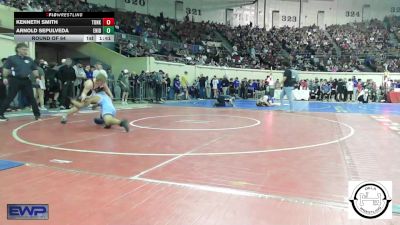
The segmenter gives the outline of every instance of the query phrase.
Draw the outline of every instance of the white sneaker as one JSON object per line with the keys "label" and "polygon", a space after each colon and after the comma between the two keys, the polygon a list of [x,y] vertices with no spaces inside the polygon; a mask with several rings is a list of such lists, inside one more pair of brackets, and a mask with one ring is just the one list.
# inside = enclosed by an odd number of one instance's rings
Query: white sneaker
{"label": "white sneaker", "polygon": [[40,110],[45,111],[49,110],[45,107],[40,107]]}
{"label": "white sneaker", "polygon": [[67,119],[66,115],[63,115],[61,118],[61,122],[60,120],[61,124],[66,124],[67,123]]}

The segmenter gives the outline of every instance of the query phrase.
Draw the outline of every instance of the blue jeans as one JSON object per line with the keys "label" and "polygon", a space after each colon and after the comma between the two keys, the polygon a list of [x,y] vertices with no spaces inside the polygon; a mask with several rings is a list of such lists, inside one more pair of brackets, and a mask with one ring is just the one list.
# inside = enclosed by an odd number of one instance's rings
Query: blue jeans
{"label": "blue jeans", "polygon": [[200,97],[201,99],[205,99],[206,97],[206,92],[205,87],[200,87],[199,92],[200,90]]}
{"label": "blue jeans", "polygon": [[289,101],[290,110],[291,112],[295,111],[293,109],[293,97],[292,90],[293,92],[293,87],[283,87],[282,91],[280,95],[280,99],[281,107],[283,107],[283,100],[285,95],[286,95]]}
{"label": "blue jeans", "polygon": [[175,91],[174,90],[171,86],[169,89],[169,93],[168,100],[174,100]]}

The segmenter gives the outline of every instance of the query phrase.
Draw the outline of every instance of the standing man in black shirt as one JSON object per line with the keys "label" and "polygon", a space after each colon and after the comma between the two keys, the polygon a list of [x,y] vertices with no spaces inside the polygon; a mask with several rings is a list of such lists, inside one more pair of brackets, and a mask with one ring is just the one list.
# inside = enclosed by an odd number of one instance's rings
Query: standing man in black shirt
{"label": "standing man in black shirt", "polygon": [[167,72],[165,75],[165,78],[164,78],[166,82],[167,94],[167,100],[173,99],[172,98],[170,92],[171,94],[171,78],[170,80],[169,76]]}
{"label": "standing man in black shirt", "polygon": [[249,85],[247,81],[247,78],[245,78],[241,81],[240,88],[240,97],[244,99],[247,99],[248,97],[248,90],[247,90]]}
{"label": "standing man in black shirt", "polygon": [[6,99],[0,107],[0,121],[5,121],[9,120],[4,116],[4,113],[9,106],[10,103],[15,97],[20,90],[22,93],[28,100],[32,106],[33,113],[36,120],[40,119],[40,112],[36,101],[33,94],[33,90],[32,83],[29,77],[33,76],[39,79],[39,75],[37,67],[32,58],[28,57],[28,46],[24,43],[18,43],[15,49],[17,54],[9,57],[3,67],[3,81],[4,85],[9,85],[8,94]]}
{"label": "standing man in black shirt", "polygon": [[70,100],[73,96],[74,86],[74,84],[76,77],[75,69],[72,66],[72,61],[70,58],[66,59],[65,65],[61,67],[60,68],[58,72],[58,77],[62,84],[62,101],[61,99],[62,104],[61,108],[68,109],[70,108]]}
{"label": "standing man in black shirt", "polygon": [[205,99],[206,97],[206,84],[207,80],[206,79],[203,75],[202,73],[200,76],[199,83],[200,93],[200,97],[201,99]]}
{"label": "standing man in black shirt", "polygon": [[282,84],[283,82],[283,88],[281,92],[280,97],[281,109],[283,106],[283,100],[285,95],[286,95],[289,101],[290,108],[290,112],[294,112],[293,101],[293,94],[292,92],[294,88],[294,86],[297,82],[298,77],[295,71],[290,68],[290,63],[288,62],[283,62],[283,66],[287,67],[286,68],[283,75],[283,79]]}
{"label": "standing man in black shirt", "polygon": [[222,80],[222,85],[223,95],[227,95],[227,93],[229,86],[229,81],[226,75],[225,74]]}
{"label": "standing man in black shirt", "polygon": [[7,90],[5,85],[3,83],[3,75],[2,77],[3,72],[3,68],[5,63],[7,59],[5,58],[4,57],[1,61],[2,66],[0,68],[0,106],[2,105],[3,101],[5,101],[7,94],[6,90]]}
{"label": "standing man in black shirt", "polygon": [[162,85],[165,84],[164,76],[164,72],[161,70],[159,70],[158,74],[156,71],[155,76],[155,86],[156,98],[156,102],[161,102],[162,92]]}

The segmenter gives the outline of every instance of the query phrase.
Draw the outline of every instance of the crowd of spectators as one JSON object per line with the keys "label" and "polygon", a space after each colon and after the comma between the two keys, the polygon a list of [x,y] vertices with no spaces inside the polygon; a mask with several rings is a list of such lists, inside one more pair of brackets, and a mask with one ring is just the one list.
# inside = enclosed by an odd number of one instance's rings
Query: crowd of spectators
{"label": "crowd of spectators", "polygon": [[355,23],[343,25],[333,25],[328,27],[327,30],[338,45],[341,48],[342,54],[348,55],[352,55],[363,56],[371,52],[384,51],[388,50],[389,46],[388,40],[389,38],[389,31],[385,27],[383,22],[378,20],[371,20],[371,21],[359,23]]}
{"label": "crowd of spectators", "polygon": [[111,8],[104,6],[99,6],[94,4],[90,4],[85,0],[0,0],[0,4],[10,6],[18,9],[22,11],[41,12],[45,11],[46,12],[74,12],[78,10],[78,8],[80,12],[102,12],[111,11]]}
{"label": "crowd of spectators", "polygon": [[[288,27],[274,28],[267,30],[250,25],[233,27],[211,22],[193,22],[187,15],[183,21],[179,21],[164,17],[162,12],[158,17],[132,12],[115,12],[116,23],[115,27],[118,34],[116,49],[120,53],[131,57],[148,56],[153,56],[157,59],[194,65],[205,65],[247,68],[281,69],[281,61],[290,59],[297,70],[308,71],[353,72],[360,71],[382,71],[399,72],[400,61],[393,56],[399,53],[399,46],[389,41],[390,33],[396,34],[400,41],[400,17],[388,17],[381,21],[375,19],[365,22],[342,25],[330,25],[325,30],[315,26],[298,28]],[[0,3],[28,11],[74,11],[78,8],[82,11],[111,11],[111,8],[90,4],[83,0],[52,1],[48,0],[0,0]],[[225,39],[231,47],[224,47]]]}
{"label": "crowd of spectators", "polygon": [[[131,94],[132,98],[137,99],[141,96],[138,91],[140,85],[144,85],[146,93],[155,87],[156,83],[158,82],[163,84],[163,98],[168,100],[205,99],[215,99],[222,95],[230,95],[241,99],[256,98],[265,95],[269,95],[273,99],[275,91],[283,89],[280,79],[274,80],[270,74],[264,79],[250,79],[246,78],[240,79],[237,77],[234,78],[227,75],[221,77],[200,75],[190,84],[187,79],[188,75],[187,71],[181,75],[176,75],[172,77],[162,71],[152,72],[151,73],[142,71],[142,74],[131,74],[130,77]],[[318,101],[356,102],[361,93],[366,94],[370,102],[378,102],[385,101],[387,93],[395,88],[400,88],[400,80],[387,80],[382,84],[378,84],[370,79],[364,81],[353,76],[351,79],[342,78],[334,79],[326,79],[322,78],[308,79],[301,80],[295,85],[295,89],[308,91],[310,99]],[[161,82],[156,80],[157,74],[162,78]],[[150,95],[144,94],[148,97]]]}
{"label": "crowd of spectators", "polygon": [[[157,46],[153,44],[148,45],[147,49],[152,50],[158,59],[189,64],[195,64],[250,68],[281,69],[281,63],[285,58],[289,58],[298,70],[309,71],[347,72],[368,71],[383,71],[387,69],[392,72],[398,72],[398,61],[389,57],[387,53],[399,54],[399,47],[389,42],[389,33],[382,21],[374,20],[368,22],[329,26],[326,31],[315,26],[299,28],[284,27],[267,30],[249,25],[245,26],[232,27],[210,23],[196,23],[188,21],[178,22],[168,19],[174,24],[180,24],[172,27],[171,32],[178,34],[181,39],[180,46],[172,46],[166,42]],[[232,50],[228,51],[224,48],[207,46],[205,41],[222,42],[213,35],[217,31],[232,45]],[[121,39],[120,44],[130,44],[125,40]],[[138,49],[143,49],[141,45],[137,45]]]}
{"label": "crowd of spectators", "polygon": [[385,18],[385,21],[387,21],[389,25],[389,31],[395,35],[400,42],[400,16],[390,16]]}

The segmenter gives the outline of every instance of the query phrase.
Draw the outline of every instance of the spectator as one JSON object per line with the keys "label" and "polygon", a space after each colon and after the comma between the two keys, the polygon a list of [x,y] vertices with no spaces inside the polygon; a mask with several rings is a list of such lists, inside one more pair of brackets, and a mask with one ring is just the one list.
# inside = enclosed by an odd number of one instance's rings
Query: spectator
{"label": "spectator", "polygon": [[357,98],[358,102],[366,104],[364,103],[368,103],[369,99],[369,96],[367,91],[363,88],[361,88],[361,89],[358,93],[358,94]]}
{"label": "spectator", "polygon": [[248,97],[247,88],[248,90],[249,83],[247,82],[247,78],[245,78],[241,81],[240,88],[240,97],[244,99],[247,99]]}
{"label": "spectator", "polygon": [[124,105],[128,104],[127,99],[128,101],[130,85],[129,84],[129,78],[130,74],[128,70],[126,69],[124,69],[118,79],[118,83],[120,87],[122,94],[122,98],[121,103]]}
{"label": "spectator", "polygon": [[205,80],[206,90],[206,97],[207,99],[211,98],[211,84],[209,80],[209,78],[210,77],[206,76],[206,82]]}
{"label": "spectator", "polygon": [[238,77],[237,76],[233,82],[234,93],[235,95],[239,95],[239,92],[240,82]]}
{"label": "spectator", "polygon": [[180,84],[183,90],[184,95],[184,99],[187,100],[189,95],[188,94],[188,85],[189,87],[188,79],[187,77],[188,73],[186,70],[182,76],[181,75],[181,80]]}
{"label": "spectator", "polygon": [[74,96],[79,96],[83,88],[83,83],[85,79],[86,81],[86,74],[82,66],[82,64],[81,62],[77,62],[73,67],[75,71],[76,77],[74,84]]}
{"label": "spectator", "polygon": [[37,103],[40,104],[40,110],[47,110],[44,103],[44,93],[46,89],[45,84],[45,73],[42,67],[46,66],[43,64],[39,64],[42,65],[37,67],[39,75],[39,78],[37,78],[31,77],[31,79],[33,90],[34,97]]}
{"label": "spectator", "polygon": [[61,83],[59,79],[58,80],[57,71],[54,69],[57,63],[51,63],[50,62],[49,67],[46,71],[45,69],[46,89],[46,96],[48,96],[51,101],[50,104],[50,108],[57,108],[58,100],[59,95],[61,88],[60,89]]}
{"label": "spectator", "polygon": [[211,87],[213,91],[212,93],[213,93],[212,99],[213,98],[217,98],[218,96],[218,86],[220,82],[219,81],[215,75],[211,81]]}
{"label": "spectator", "polygon": [[337,90],[338,94],[338,100],[341,101],[346,101],[346,94],[347,96],[346,91],[347,93],[346,88],[346,84],[345,80],[344,80],[340,78],[338,82]]}
{"label": "spectator", "polygon": [[226,75],[224,75],[224,76],[221,83],[223,95],[225,96],[228,95],[227,93],[229,85],[229,81]]}
{"label": "spectator", "polygon": [[331,100],[330,99],[331,93],[331,86],[325,79],[321,86],[321,99],[323,102],[326,97],[327,101]]}
{"label": "spectator", "polygon": [[62,104],[61,109],[70,109],[70,100],[73,96],[74,83],[76,78],[76,74],[74,69],[72,66],[72,60],[69,58],[67,58],[64,66],[60,67],[59,71],[58,72],[58,77],[62,84]]}
{"label": "spectator", "polygon": [[93,70],[95,69],[91,69],[93,68],[89,65],[86,65],[84,70],[86,77],[86,79],[93,79]]}
{"label": "spectator", "polygon": [[[112,72],[111,68],[107,69],[108,78],[107,79],[107,85],[109,88],[113,96],[115,96],[115,77],[113,73]],[[83,85],[82,86],[83,88]]]}
{"label": "spectator", "polygon": [[155,84],[156,100],[157,102],[161,102],[162,92],[162,85],[165,84],[165,81],[163,77],[164,76],[164,72],[161,70],[159,70],[155,75]]}
{"label": "spectator", "polygon": [[175,92],[174,97],[175,95],[174,99],[177,100],[178,96],[180,93],[181,86],[180,82],[179,75],[175,75],[177,76],[175,77],[173,82],[174,94]]}
{"label": "spectator", "polygon": [[97,62],[95,65],[95,70],[93,72],[93,78],[97,78],[95,77],[100,73],[104,74],[107,78],[108,76],[108,75],[106,71],[104,70],[102,65],[101,62]]}
{"label": "spectator", "polygon": [[206,81],[207,83],[206,77],[203,76],[203,74],[200,74],[199,83],[200,98],[203,99],[207,98],[206,97]]}
{"label": "spectator", "polygon": [[1,59],[0,76],[0,105],[2,105],[6,98],[7,91],[6,87],[3,83],[3,68],[7,59],[6,58],[2,58],[4,59]]}

